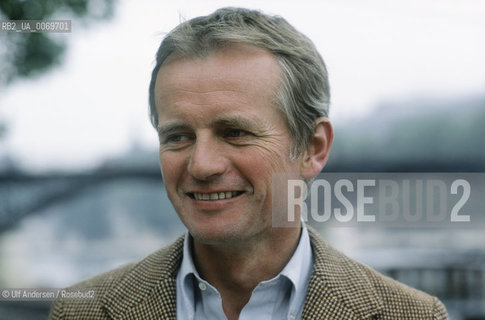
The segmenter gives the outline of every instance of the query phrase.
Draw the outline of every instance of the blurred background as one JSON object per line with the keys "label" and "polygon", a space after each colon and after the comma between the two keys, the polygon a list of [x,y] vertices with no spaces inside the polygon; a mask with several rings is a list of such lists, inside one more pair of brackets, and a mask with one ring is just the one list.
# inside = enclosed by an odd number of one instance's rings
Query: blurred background
{"label": "blurred background", "polygon": [[[130,261],[139,259],[169,243],[184,231],[166,196],[158,167],[157,136],[148,119],[148,85],[156,50],[163,36],[182,20],[209,13],[222,6],[242,6],[280,15],[313,40],[327,64],[332,91],[331,120],[337,133],[326,172],[485,172],[485,1],[476,0],[314,1],[227,1],[29,0],[1,0],[0,19],[72,19],[72,33],[0,33],[0,288],[63,287]],[[453,319],[485,319],[485,232],[481,226],[438,228],[343,228],[314,225],[331,244],[353,257],[403,282],[440,297],[445,303]],[[50,303],[0,302],[0,319],[46,319]]]}

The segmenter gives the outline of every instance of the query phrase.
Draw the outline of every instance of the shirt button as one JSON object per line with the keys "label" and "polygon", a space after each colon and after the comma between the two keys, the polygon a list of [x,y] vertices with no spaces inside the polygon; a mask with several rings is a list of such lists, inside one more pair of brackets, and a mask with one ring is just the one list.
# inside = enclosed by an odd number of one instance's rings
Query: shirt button
{"label": "shirt button", "polygon": [[295,316],[292,314],[291,314],[288,316],[288,320],[295,320]]}
{"label": "shirt button", "polygon": [[201,282],[199,282],[199,285],[198,285],[200,289],[200,290],[205,291],[207,288],[206,284]]}

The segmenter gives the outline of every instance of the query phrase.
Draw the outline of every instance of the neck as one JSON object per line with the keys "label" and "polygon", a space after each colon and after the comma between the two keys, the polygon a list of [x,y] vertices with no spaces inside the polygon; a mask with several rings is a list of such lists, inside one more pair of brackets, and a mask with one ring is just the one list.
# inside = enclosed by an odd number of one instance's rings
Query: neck
{"label": "neck", "polygon": [[217,289],[221,295],[224,312],[229,319],[237,319],[241,310],[248,301],[254,288],[262,281],[271,279],[281,272],[281,271],[291,258],[297,246],[301,231],[301,226],[291,228],[275,228],[266,236],[243,243],[233,244],[207,245],[193,239],[193,252],[194,262],[200,275]]}

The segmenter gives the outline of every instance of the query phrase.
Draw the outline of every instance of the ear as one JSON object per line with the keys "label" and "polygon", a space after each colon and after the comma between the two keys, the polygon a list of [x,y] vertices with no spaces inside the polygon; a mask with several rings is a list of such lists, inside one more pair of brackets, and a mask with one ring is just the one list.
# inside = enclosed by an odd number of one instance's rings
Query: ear
{"label": "ear", "polygon": [[301,176],[305,179],[311,179],[320,173],[326,163],[327,162],[334,135],[332,125],[326,117],[321,117],[316,119],[314,126],[314,133],[305,151],[301,156],[300,171]]}

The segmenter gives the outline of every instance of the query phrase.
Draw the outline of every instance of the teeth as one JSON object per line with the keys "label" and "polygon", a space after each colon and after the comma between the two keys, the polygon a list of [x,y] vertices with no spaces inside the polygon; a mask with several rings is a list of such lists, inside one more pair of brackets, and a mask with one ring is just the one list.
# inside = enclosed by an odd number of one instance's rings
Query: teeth
{"label": "teeth", "polygon": [[198,200],[214,200],[225,199],[229,199],[237,195],[239,193],[236,191],[226,191],[228,192],[212,193],[195,193],[193,194],[195,199]]}

